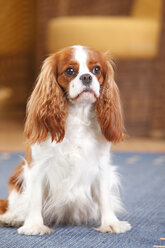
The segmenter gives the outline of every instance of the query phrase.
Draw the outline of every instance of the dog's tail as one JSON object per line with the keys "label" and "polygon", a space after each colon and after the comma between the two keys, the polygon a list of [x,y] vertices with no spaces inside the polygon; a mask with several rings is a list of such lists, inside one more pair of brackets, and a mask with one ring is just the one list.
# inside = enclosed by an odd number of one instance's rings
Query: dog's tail
{"label": "dog's tail", "polygon": [[7,211],[8,207],[8,200],[7,199],[5,200],[0,200],[0,214],[3,214]]}

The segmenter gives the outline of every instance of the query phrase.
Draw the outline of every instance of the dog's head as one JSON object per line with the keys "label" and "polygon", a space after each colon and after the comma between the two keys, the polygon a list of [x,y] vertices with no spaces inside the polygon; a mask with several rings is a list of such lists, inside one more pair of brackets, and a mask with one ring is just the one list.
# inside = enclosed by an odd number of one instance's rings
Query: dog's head
{"label": "dog's head", "polygon": [[28,103],[27,112],[27,118],[25,126],[25,133],[28,139],[29,143],[41,142],[45,140],[49,132],[53,140],[57,142],[62,141],[65,135],[65,128],[68,111],[68,104],[94,104],[97,117],[102,133],[108,141],[116,142],[121,140],[123,136],[122,130],[123,126],[118,88],[114,80],[114,72],[111,64],[105,55],[91,48],[79,46],[72,46],[64,49],[52,55],[45,60],[35,88]]}

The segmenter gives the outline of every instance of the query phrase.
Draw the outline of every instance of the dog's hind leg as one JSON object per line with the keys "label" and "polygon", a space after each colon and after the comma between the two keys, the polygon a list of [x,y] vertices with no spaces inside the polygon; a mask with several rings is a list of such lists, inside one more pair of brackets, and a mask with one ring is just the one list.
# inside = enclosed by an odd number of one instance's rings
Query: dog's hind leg
{"label": "dog's hind leg", "polygon": [[8,205],[8,200],[7,199],[5,200],[0,200],[0,215],[3,214],[7,211]]}
{"label": "dog's hind leg", "polygon": [[17,205],[19,201],[20,194],[14,190],[10,193],[10,194],[7,200],[0,200],[0,226],[15,226],[17,227],[22,225],[23,223],[22,219],[23,220],[22,216],[19,215],[19,208],[17,208]]}
{"label": "dog's hind leg", "polygon": [[8,198],[5,200],[0,200],[0,225],[3,226],[20,226],[22,223],[22,217],[21,215],[23,211],[22,211],[21,207],[22,197],[23,177],[23,172],[25,163],[23,160],[16,168],[13,175],[12,176],[9,181],[9,193],[10,191]]}

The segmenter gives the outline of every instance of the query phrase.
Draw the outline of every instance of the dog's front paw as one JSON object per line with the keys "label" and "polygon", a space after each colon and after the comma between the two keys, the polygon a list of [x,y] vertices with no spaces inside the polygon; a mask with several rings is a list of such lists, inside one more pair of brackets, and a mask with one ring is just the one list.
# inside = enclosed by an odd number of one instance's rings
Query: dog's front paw
{"label": "dog's front paw", "polygon": [[53,230],[52,230],[46,226],[44,225],[38,224],[34,224],[32,225],[24,225],[18,229],[18,233],[24,235],[38,235],[49,234],[53,232]]}
{"label": "dog's front paw", "polygon": [[128,222],[124,221],[117,221],[119,222],[115,222],[111,225],[110,226],[112,230],[113,233],[123,233],[130,230],[131,228],[131,226]]}
{"label": "dog's front paw", "polygon": [[131,229],[131,225],[128,222],[124,221],[117,221],[109,225],[102,225],[99,227],[94,230],[96,230],[100,232],[107,233],[107,232],[116,233],[123,233],[130,230]]}

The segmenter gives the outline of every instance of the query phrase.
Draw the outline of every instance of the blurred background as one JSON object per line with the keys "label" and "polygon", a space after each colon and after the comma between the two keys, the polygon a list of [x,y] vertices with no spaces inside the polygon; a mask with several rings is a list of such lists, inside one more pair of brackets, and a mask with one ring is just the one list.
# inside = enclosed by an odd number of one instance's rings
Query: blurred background
{"label": "blurred background", "polygon": [[23,128],[25,117],[25,109],[27,100],[32,90],[43,61],[48,55],[66,46],[77,44],[89,46],[93,47],[104,52],[109,51],[113,58],[115,63],[115,78],[120,90],[123,108],[125,124],[128,136],[127,140],[123,143],[113,146],[113,150],[165,151],[165,0],[49,0],[0,0],[0,111],[0,151],[20,151],[25,149],[23,133]]}

